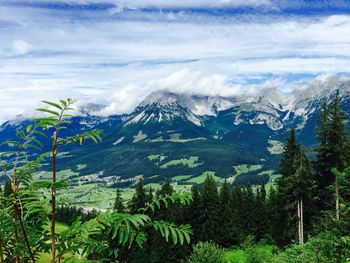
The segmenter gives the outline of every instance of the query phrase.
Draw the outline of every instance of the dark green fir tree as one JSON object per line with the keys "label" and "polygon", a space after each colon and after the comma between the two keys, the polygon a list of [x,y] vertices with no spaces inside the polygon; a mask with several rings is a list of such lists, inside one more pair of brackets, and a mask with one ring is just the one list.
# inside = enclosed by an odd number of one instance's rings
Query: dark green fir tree
{"label": "dark green fir tree", "polygon": [[129,210],[131,214],[137,213],[139,209],[145,207],[145,206],[147,202],[147,196],[146,192],[144,188],[144,182],[142,179],[138,181],[136,188],[135,193],[132,198],[129,204]]}
{"label": "dark green fir tree", "polygon": [[117,189],[116,192],[116,196],[115,201],[113,206],[113,210],[120,213],[124,213],[126,210],[123,199],[121,195],[121,193],[120,189]]}

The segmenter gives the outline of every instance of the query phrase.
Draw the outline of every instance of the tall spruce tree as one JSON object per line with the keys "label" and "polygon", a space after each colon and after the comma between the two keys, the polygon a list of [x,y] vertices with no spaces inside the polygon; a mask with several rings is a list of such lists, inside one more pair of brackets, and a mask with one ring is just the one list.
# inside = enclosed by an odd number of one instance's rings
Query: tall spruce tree
{"label": "tall spruce tree", "polygon": [[138,212],[138,209],[145,207],[145,206],[147,202],[147,195],[144,188],[144,182],[141,178],[141,180],[139,180],[136,187],[136,191],[131,200],[129,204],[129,209],[131,214],[132,213],[133,214]]}
{"label": "tall spruce tree", "polygon": [[186,214],[186,220],[192,227],[194,235],[193,239],[196,244],[199,240],[201,224],[199,219],[201,214],[201,196],[197,185],[196,184],[192,186],[191,191],[192,195],[192,199],[187,209]]}
{"label": "tall spruce tree", "polygon": [[293,241],[298,239],[300,243],[303,243],[304,229],[308,231],[311,224],[311,218],[313,214],[313,198],[314,194],[313,190],[314,180],[311,171],[310,163],[306,155],[306,152],[302,146],[298,144],[296,137],[295,130],[292,129],[289,138],[284,146],[284,150],[281,161],[280,170],[282,176],[278,181],[278,188],[276,210],[277,216],[280,226],[277,228],[279,232],[276,237],[279,245],[286,245]]}
{"label": "tall spruce tree", "polygon": [[230,187],[226,180],[225,180],[221,187],[220,192],[220,214],[221,220],[220,227],[218,230],[220,233],[220,237],[219,244],[226,247],[232,245],[235,239],[237,240],[236,234],[234,230],[234,208],[232,202],[232,196]]}
{"label": "tall spruce tree", "polygon": [[242,214],[244,231],[246,236],[250,235],[255,236],[255,235],[257,231],[257,225],[258,217],[257,212],[256,199],[252,187],[249,183],[244,189],[242,193],[243,195],[243,199],[242,201],[244,205],[242,210]]}
{"label": "tall spruce tree", "polygon": [[264,184],[257,189],[256,200],[257,221],[257,223],[256,236],[257,240],[261,240],[263,238],[268,238],[266,237],[270,235],[270,228],[271,224],[268,211],[267,202],[267,196],[265,186]]}
{"label": "tall spruce tree", "polygon": [[121,194],[121,193],[120,189],[117,189],[116,194],[116,196],[115,201],[113,206],[113,210],[120,213],[124,213],[126,209],[125,208],[124,202],[122,197]]}
{"label": "tall spruce tree", "polygon": [[298,168],[292,178],[291,182],[295,196],[294,199],[297,203],[297,210],[298,232],[298,239],[300,244],[304,244],[304,236],[310,231],[311,225],[312,216],[314,215],[314,180],[311,169],[311,165],[309,160],[306,154],[306,150],[301,147],[296,161]]}
{"label": "tall spruce tree", "polygon": [[202,190],[200,207],[201,213],[199,218],[200,224],[200,228],[198,234],[199,240],[204,241],[211,241],[218,242],[220,238],[219,234],[217,230],[221,224],[220,220],[219,197],[216,183],[212,176],[208,175],[204,183],[203,190]]}
{"label": "tall spruce tree", "polygon": [[300,148],[296,137],[296,131],[294,127],[292,127],[289,137],[286,142],[283,146],[283,152],[280,163],[280,174],[281,174],[285,177],[287,177],[293,175],[297,169],[297,164],[295,163],[296,157],[298,154]]}
{"label": "tall spruce tree", "polygon": [[275,236],[277,243],[281,246],[287,245],[293,240],[295,240],[296,234],[295,227],[297,220],[297,202],[295,196],[295,183],[293,183],[294,178],[293,178],[298,168],[298,160],[300,153],[300,146],[297,141],[295,128],[292,128],[289,136],[283,148],[284,150],[282,154],[280,165],[280,173],[282,176],[278,179],[277,184],[277,204],[275,205],[277,209],[277,221],[279,221],[279,225],[276,230]]}
{"label": "tall spruce tree", "polygon": [[281,202],[279,199],[279,195],[275,187],[271,187],[269,191],[268,203],[268,207],[267,210],[269,215],[269,219],[271,223],[270,228],[270,234],[273,240],[275,240],[278,245],[280,245],[284,242],[281,236],[281,233],[283,233],[284,225],[280,223],[284,221],[280,220],[283,219],[283,207],[281,207]]}
{"label": "tall spruce tree", "polygon": [[314,164],[315,169],[319,200],[319,206],[321,210],[328,210],[333,208],[334,192],[331,186],[337,183],[334,175],[331,171],[332,167],[341,171],[347,166],[347,155],[346,134],[344,122],[344,113],[341,109],[341,98],[335,95],[329,107],[325,102],[322,106],[322,110],[317,131],[317,136],[319,141],[319,145],[316,149],[316,160]]}
{"label": "tall spruce tree", "polygon": [[243,211],[246,209],[243,200],[242,188],[237,184],[236,184],[232,190],[231,193],[232,199],[233,215],[232,221],[234,222],[234,231],[233,229],[235,239],[234,240],[234,244],[240,244],[244,239],[244,233],[243,222],[244,220],[243,215]]}
{"label": "tall spruce tree", "polygon": [[[189,247],[183,246],[184,247],[176,246],[174,248],[174,245],[170,243],[164,242],[164,240],[159,233],[152,233],[151,235],[150,254],[153,262],[177,262],[179,258],[185,258],[188,251]],[[173,203],[169,203],[167,208],[164,206],[157,210],[153,217],[157,220],[164,220],[169,222],[173,222],[180,225],[185,223],[184,216],[184,208],[179,201]],[[162,185],[160,189],[157,193],[157,196],[161,196],[172,195],[175,191],[169,181]],[[154,250],[154,247],[157,247],[157,250]]]}

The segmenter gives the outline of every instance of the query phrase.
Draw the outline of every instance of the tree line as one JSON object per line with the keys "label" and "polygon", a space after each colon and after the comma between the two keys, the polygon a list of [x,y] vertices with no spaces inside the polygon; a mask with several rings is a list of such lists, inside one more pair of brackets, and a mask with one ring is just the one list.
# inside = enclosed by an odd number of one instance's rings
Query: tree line
{"label": "tree line", "polygon": [[[136,190],[131,200],[126,202],[122,198],[120,190],[116,189],[116,197],[112,210],[105,212],[93,212],[88,214],[80,209],[60,206],[56,202],[57,189],[64,189],[67,185],[66,181],[57,180],[55,176],[58,149],[68,143],[82,144],[87,137],[98,142],[101,132],[82,133],[70,138],[59,139],[59,128],[68,124],[66,119],[48,118],[39,119],[40,127],[50,126],[53,136],[53,153],[32,160],[25,155],[25,149],[31,145],[40,148],[40,141],[31,136],[35,131],[42,132],[31,126],[18,136],[24,141],[6,143],[18,150],[8,152],[4,170],[9,178],[0,194],[0,262],[36,262],[41,252],[51,253],[51,262],[61,262],[68,259],[72,261],[80,259],[104,262],[180,262],[188,259],[191,253],[193,244],[211,242],[227,248],[240,245],[247,240],[275,244],[282,249],[297,243],[301,246],[305,243],[323,250],[325,261],[313,259],[309,262],[343,262],[350,257],[350,163],[350,138],[345,126],[346,116],[340,107],[341,97],[335,96],[330,104],[323,103],[317,130],[318,145],[309,151],[298,142],[296,129],[292,128],[285,144],[280,163],[280,177],[273,186],[262,185],[258,186],[231,184],[225,181],[219,185],[211,176],[207,177],[203,184],[193,186],[190,193],[176,193],[169,182],[163,184],[159,190],[145,189],[143,180],[137,183]],[[39,169],[42,159],[50,160],[53,167],[52,182],[32,181],[32,174]],[[56,233],[55,220],[67,223],[68,229],[62,233]],[[285,250],[289,257],[282,255],[279,262],[287,262],[295,252],[292,247]],[[59,105],[48,103],[53,107],[62,110],[69,101]],[[40,110],[58,117],[65,114],[55,114],[46,109]],[[43,194],[46,190],[50,193],[50,198]],[[199,247],[210,249],[207,245]]]}
{"label": "tree line", "polygon": [[[346,117],[340,106],[341,100],[340,96],[335,96],[330,104],[323,103],[317,130],[319,145],[309,150],[298,142],[296,129],[292,128],[285,144],[280,163],[280,171],[281,177],[277,179],[275,186],[267,187],[266,185],[241,187],[237,184],[230,184],[225,181],[219,186],[212,177],[208,176],[203,185],[193,185],[192,190],[192,199],[187,206],[170,206],[166,215],[179,223],[187,222],[191,225],[194,233],[193,238],[194,243],[210,241],[224,247],[238,246],[250,236],[257,242],[261,241],[277,245],[281,248],[294,244],[304,244],[310,238],[326,231],[334,232],[339,237],[347,237],[350,233],[349,223],[350,179],[350,144],[349,134],[346,129]],[[152,191],[148,192],[143,188],[143,181],[139,181],[135,194],[127,207],[131,211],[143,206],[154,197]],[[155,196],[167,193],[171,194],[174,190],[169,182],[162,185],[161,189],[156,192]],[[114,208],[118,211],[125,206],[118,190]],[[340,245],[337,257],[340,258],[350,250],[344,251]],[[172,252],[167,250],[167,258],[162,258],[161,262],[166,262]],[[176,253],[172,257],[179,259]]]}

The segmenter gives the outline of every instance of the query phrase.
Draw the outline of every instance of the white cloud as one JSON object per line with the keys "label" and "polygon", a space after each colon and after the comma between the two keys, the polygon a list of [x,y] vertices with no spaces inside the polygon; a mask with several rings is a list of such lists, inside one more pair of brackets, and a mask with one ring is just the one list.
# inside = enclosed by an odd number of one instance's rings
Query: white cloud
{"label": "white cloud", "polygon": [[[128,112],[152,91],[161,89],[210,95],[215,94],[226,95],[238,93],[251,79],[265,81],[265,75],[280,75],[282,79],[288,74],[318,74],[344,72],[349,72],[350,64],[350,15],[342,15],[323,17],[244,17],[226,14],[215,16],[204,13],[192,13],[185,10],[168,12],[126,11],[122,8],[119,12],[82,10],[57,10],[41,8],[0,7],[0,97],[5,99],[0,110],[0,122],[13,117],[18,113],[27,112],[41,99],[75,97],[88,102],[105,102],[111,105],[105,112]],[[134,8],[139,8],[146,4],[173,5],[179,3],[184,6],[196,5],[201,6],[210,5],[214,1],[173,1],[139,0]],[[268,4],[268,1],[217,1],[218,5]],[[292,89],[285,80],[277,84],[286,91],[285,85]],[[76,3],[106,2],[102,1],[77,0]],[[129,7],[131,2],[114,2]],[[244,83],[239,85],[231,83]]]}
{"label": "white cloud", "polygon": [[199,71],[195,71],[188,69],[182,69],[163,78],[150,80],[144,85],[139,85],[131,84],[121,88],[102,94],[108,104],[109,105],[97,114],[105,116],[114,114],[129,113],[134,110],[137,105],[148,95],[152,92],[164,90],[171,91],[177,93],[183,93],[193,95],[203,95],[214,96],[218,95],[223,96],[232,96],[242,94],[242,87],[230,84],[228,79],[224,76],[217,74],[212,74]]}
{"label": "white cloud", "polygon": [[15,55],[22,55],[26,54],[30,51],[31,47],[29,43],[28,43],[23,40],[14,40],[12,43],[12,53]]}

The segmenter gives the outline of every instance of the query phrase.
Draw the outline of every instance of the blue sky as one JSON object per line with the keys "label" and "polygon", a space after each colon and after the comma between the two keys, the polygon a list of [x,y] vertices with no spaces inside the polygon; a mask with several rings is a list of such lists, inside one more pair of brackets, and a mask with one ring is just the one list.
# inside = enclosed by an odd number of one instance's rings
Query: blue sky
{"label": "blue sky", "polygon": [[0,0],[0,96],[2,104],[0,108],[0,123],[19,114],[29,114],[38,104],[41,99],[76,97],[81,103],[96,102],[109,104],[105,114],[128,113],[150,92],[163,89],[196,94],[228,96],[238,94],[252,87],[276,86],[285,92],[291,91],[301,83],[321,75],[347,74],[350,68],[350,1],[222,0],[215,1],[209,0],[129,0],[125,1],[81,0],[44,0],[36,1]]}

